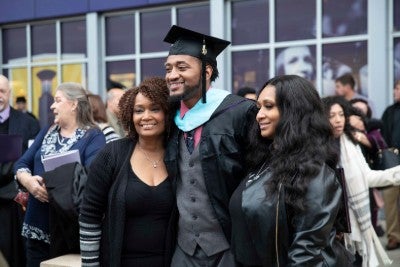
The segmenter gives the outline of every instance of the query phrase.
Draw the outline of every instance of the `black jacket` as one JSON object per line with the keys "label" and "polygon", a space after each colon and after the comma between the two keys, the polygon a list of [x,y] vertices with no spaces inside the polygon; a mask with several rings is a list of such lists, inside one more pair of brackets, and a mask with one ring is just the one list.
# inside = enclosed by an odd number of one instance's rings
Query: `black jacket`
{"label": "black jacket", "polygon": [[[242,208],[251,238],[258,256],[262,262],[262,266],[278,266],[277,258],[280,266],[351,266],[351,258],[343,246],[335,239],[336,231],[333,227],[340,205],[342,191],[334,171],[328,167],[324,165],[318,175],[310,181],[304,200],[305,211],[292,210],[284,204],[284,191],[283,186],[279,192],[279,202],[277,197],[267,197],[264,185],[272,176],[268,169],[262,172],[259,179],[247,185],[242,194]],[[242,244],[234,243],[235,250],[247,250]]]}
{"label": "black jacket", "polygon": [[[228,95],[216,110],[209,120],[203,126],[199,148],[202,169],[206,187],[212,207],[228,241],[230,240],[231,230],[231,222],[229,212],[229,201],[232,194],[245,175],[246,171],[245,164],[245,153],[249,142],[248,134],[250,127],[254,125],[257,109],[254,102],[235,95]],[[175,178],[180,179],[178,166],[179,154],[179,143],[182,133],[179,129],[175,129],[171,134],[171,138],[166,149],[165,161],[170,176]],[[173,188],[176,189],[176,183]]]}
{"label": "black jacket", "polygon": [[386,108],[382,116],[383,125],[382,130],[382,134],[388,146],[389,147],[393,147],[400,148],[400,102],[398,102]]}
{"label": "black jacket", "polygon": [[[22,155],[28,147],[28,141],[35,138],[40,129],[39,124],[36,120],[25,114],[11,107],[10,108],[10,115],[8,121],[9,121],[8,134],[13,135],[20,135],[22,138]],[[4,191],[0,189],[0,200],[4,200],[8,201],[13,199],[17,193],[17,189],[14,185],[13,162],[6,163],[0,163],[0,188],[4,187]],[[12,193],[8,191],[12,189]]]}
{"label": "black jacket", "polygon": [[[13,166],[15,162],[9,162],[7,163],[0,163],[0,218],[4,218],[0,223],[0,251],[2,251],[10,266],[25,266],[25,256],[21,256],[20,252],[24,249],[23,244],[23,240],[21,236],[21,228],[24,214],[20,205],[13,201],[18,192],[18,189],[14,180]],[[16,110],[11,107],[9,119],[8,134],[13,135],[21,135],[23,140],[22,153],[24,153],[28,146],[29,139],[34,139],[40,129],[39,122],[28,115]]]}

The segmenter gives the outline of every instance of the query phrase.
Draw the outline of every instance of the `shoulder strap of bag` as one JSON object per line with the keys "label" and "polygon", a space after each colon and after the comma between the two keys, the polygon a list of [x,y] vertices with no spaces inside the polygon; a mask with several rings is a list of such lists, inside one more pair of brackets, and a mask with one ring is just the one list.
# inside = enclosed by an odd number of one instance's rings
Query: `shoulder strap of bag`
{"label": "shoulder strap of bag", "polygon": [[378,150],[384,149],[388,147],[387,143],[386,142],[382,136],[381,140],[382,139],[381,141],[377,140],[376,136],[374,134],[370,135],[372,136],[372,138],[374,141],[376,145]]}

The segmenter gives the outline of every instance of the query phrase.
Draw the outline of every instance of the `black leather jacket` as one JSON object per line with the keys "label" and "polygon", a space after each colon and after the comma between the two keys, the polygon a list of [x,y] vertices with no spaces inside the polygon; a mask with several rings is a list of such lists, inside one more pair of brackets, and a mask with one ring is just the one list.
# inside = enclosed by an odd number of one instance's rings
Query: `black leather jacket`
{"label": "black leather jacket", "polygon": [[[203,126],[199,148],[202,169],[204,178],[210,201],[220,224],[228,241],[230,240],[231,232],[231,222],[229,214],[229,201],[232,194],[247,172],[245,168],[244,160],[245,152],[249,141],[248,134],[250,128],[255,122],[257,110],[254,102],[235,95],[228,95],[216,110],[209,120]],[[178,166],[179,160],[179,141],[183,132],[176,128],[171,134],[171,138],[168,143],[164,160],[168,170],[170,177],[180,179]],[[176,190],[176,179],[173,186]]]}
{"label": "black leather jacket", "polygon": [[[324,165],[318,175],[310,181],[304,201],[306,209],[302,211],[296,211],[292,210],[284,204],[284,190],[282,186],[279,191],[279,202],[277,197],[267,197],[263,184],[269,179],[271,174],[267,169],[262,172],[259,179],[247,184],[242,194],[242,208],[253,244],[263,266],[349,266],[349,259],[342,256],[347,253],[343,246],[335,239],[336,231],[333,226],[340,205],[342,190],[333,170]],[[240,244],[233,244],[236,250],[247,249]],[[234,227],[234,234],[239,230]]]}

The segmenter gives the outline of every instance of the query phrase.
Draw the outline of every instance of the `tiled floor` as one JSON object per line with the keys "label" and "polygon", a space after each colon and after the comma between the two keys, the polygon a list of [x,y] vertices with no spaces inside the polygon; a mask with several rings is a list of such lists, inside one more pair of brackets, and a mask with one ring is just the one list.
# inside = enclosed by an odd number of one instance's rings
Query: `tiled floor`
{"label": "tiled floor", "polygon": [[[388,251],[387,252],[388,254],[390,259],[393,261],[392,265],[389,266],[392,267],[400,267],[400,248],[397,248],[399,249]],[[381,244],[382,242],[383,247],[385,247],[387,243],[387,239],[386,236],[380,238]],[[385,221],[380,219],[379,224],[380,225],[385,229]],[[384,266],[383,264],[379,266]]]}
{"label": "tiled floor", "polygon": [[[399,249],[388,251],[387,252],[388,254],[390,259],[393,261],[392,265],[389,266],[392,267],[400,267],[400,248],[397,248]],[[387,238],[385,237],[381,237],[380,239],[383,246],[385,247],[385,246],[387,242]],[[384,266],[383,264],[379,266]]]}

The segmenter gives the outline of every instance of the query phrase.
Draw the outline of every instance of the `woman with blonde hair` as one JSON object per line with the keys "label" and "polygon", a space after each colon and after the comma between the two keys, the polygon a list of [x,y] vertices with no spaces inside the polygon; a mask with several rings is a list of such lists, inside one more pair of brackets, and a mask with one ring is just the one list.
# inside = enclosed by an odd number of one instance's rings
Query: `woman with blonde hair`
{"label": "woman with blonde hair", "polygon": [[79,150],[81,164],[88,167],[99,150],[105,145],[105,139],[103,134],[93,121],[91,109],[86,92],[80,84],[74,83],[62,83],[57,87],[54,99],[54,103],[50,107],[54,114],[54,124],[40,131],[33,143],[20,159],[16,162],[15,167],[16,179],[29,193],[28,205],[22,230],[22,234],[26,239],[27,261],[27,266],[34,267],[39,267],[41,262],[50,258],[50,247],[53,241],[50,235],[49,204],[49,197],[43,177],[45,170],[42,160],[47,156],[62,153],[74,149]]}

